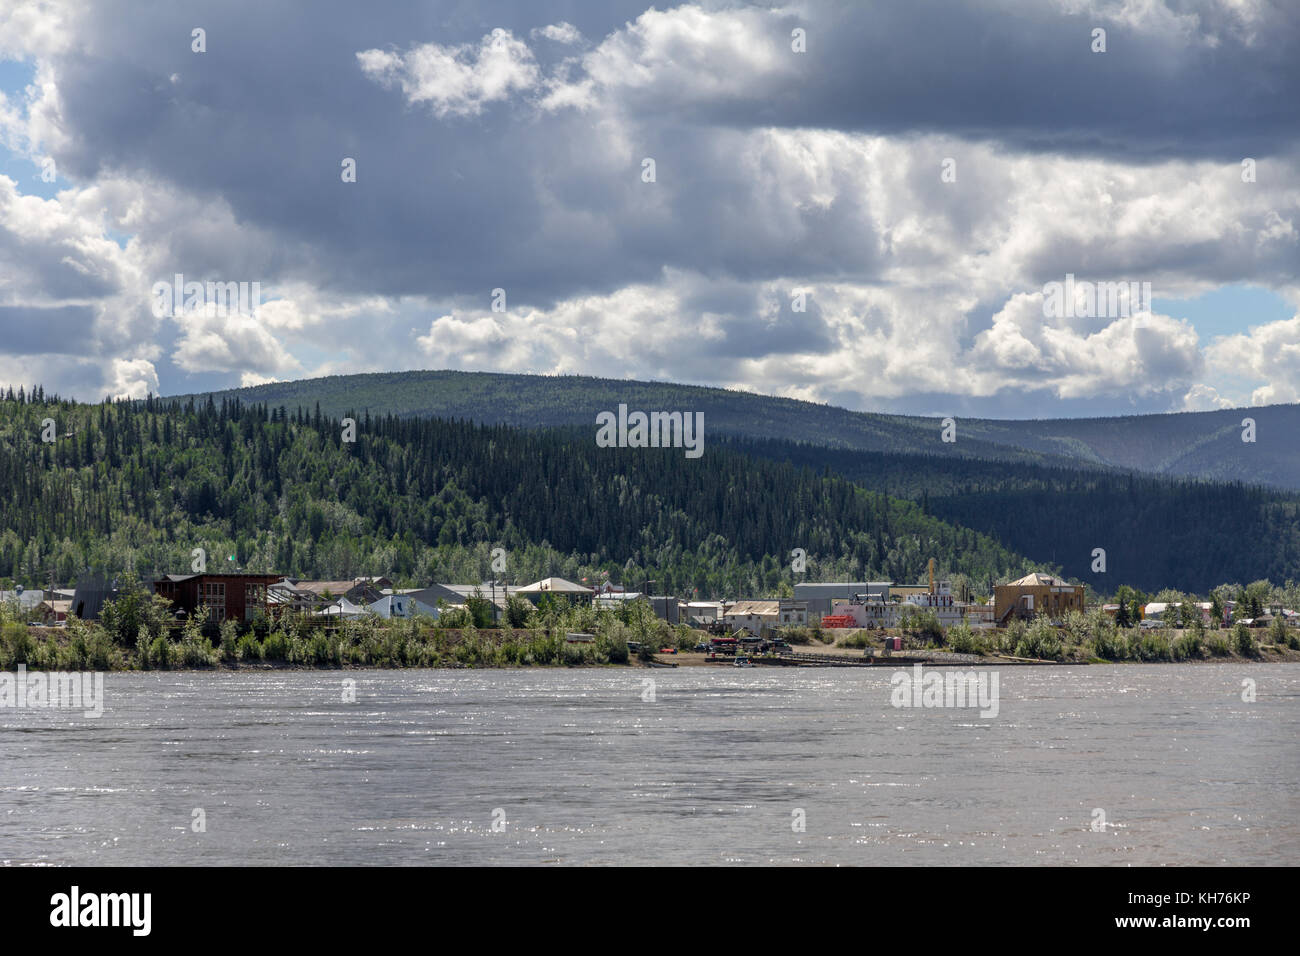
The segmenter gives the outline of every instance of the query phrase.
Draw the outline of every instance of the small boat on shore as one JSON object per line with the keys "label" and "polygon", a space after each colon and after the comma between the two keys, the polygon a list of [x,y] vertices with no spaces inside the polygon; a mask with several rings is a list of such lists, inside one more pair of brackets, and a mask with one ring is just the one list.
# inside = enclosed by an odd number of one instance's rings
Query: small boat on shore
{"label": "small boat on shore", "polygon": [[734,662],[734,666],[739,667],[753,667],[754,665],[752,661],[746,656],[737,656]]}

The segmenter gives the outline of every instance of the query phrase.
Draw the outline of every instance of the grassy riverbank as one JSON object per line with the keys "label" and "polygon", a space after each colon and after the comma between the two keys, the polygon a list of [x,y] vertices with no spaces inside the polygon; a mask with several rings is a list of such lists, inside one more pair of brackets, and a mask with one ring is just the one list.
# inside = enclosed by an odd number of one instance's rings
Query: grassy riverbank
{"label": "grassy riverbank", "polygon": [[[668,647],[690,650],[701,637],[697,631],[660,622],[643,601],[613,610],[561,604],[536,609],[526,603],[512,604],[497,622],[490,603],[471,598],[469,608],[445,613],[437,620],[425,617],[386,620],[373,616],[341,621],[289,615],[278,621],[260,619],[242,633],[231,620],[216,628],[194,619],[180,626],[172,621],[165,601],[133,590],[106,608],[99,621],[69,620],[66,627],[31,627],[0,604],[0,670],[10,670],[22,663],[34,670],[152,670],[250,666],[361,667],[474,667],[622,665],[633,661],[628,642],[657,650]],[[590,643],[569,643],[564,637],[574,632],[592,635]]]}
{"label": "grassy riverbank", "polygon": [[598,635],[592,644],[566,643],[564,633],[541,630],[450,630],[403,622],[389,626],[273,631],[262,639],[252,632],[215,641],[195,630],[175,640],[165,635],[127,647],[110,639],[102,628],[80,624],[65,629],[7,626],[0,638],[0,669],[13,669],[19,662],[34,670],[155,670],[278,665],[317,667],[451,667],[584,666],[628,664],[632,658],[625,639],[613,634]]}
{"label": "grassy riverbank", "polygon": [[[67,627],[31,627],[0,605],[0,670],[11,670],[22,663],[32,670],[153,670],[231,667],[305,667],[336,668],[596,666],[637,664],[643,657],[629,651],[629,644],[657,652],[666,647],[689,653],[707,634],[682,626],[671,626],[655,617],[646,602],[631,602],[614,610],[559,604],[542,608],[512,604],[498,622],[489,602],[472,599],[470,608],[444,613],[440,619],[385,620],[373,617],[327,623],[318,618],[288,617],[279,621],[260,620],[243,634],[229,621],[216,628],[193,619],[181,626],[170,621],[164,601],[134,591],[108,608],[99,622],[69,621]],[[1300,660],[1300,631],[1277,624],[1269,629],[1235,628],[1138,629],[1118,627],[1113,619],[1096,611],[1069,616],[1059,628],[1042,619],[1014,622],[1004,629],[974,630],[962,624],[945,631],[927,622],[890,633],[904,638],[904,651],[941,650],[986,657],[991,665],[1006,657],[1074,663]],[[851,654],[883,647],[884,632],[791,628],[781,632],[793,644],[811,650]],[[587,643],[565,641],[572,631],[592,635]]]}
{"label": "grassy riverbank", "polygon": [[[1031,622],[1013,621],[1006,628],[976,629],[963,625],[947,629],[946,633],[937,628],[892,632],[904,637],[905,650],[941,649],[986,657],[1007,656],[1064,662],[1177,662],[1224,659],[1257,660],[1300,660],[1300,629],[1286,627],[1280,623],[1270,628],[1249,628],[1243,625],[1218,630],[1204,627],[1143,629],[1118,627],[1113,619],[1099,611],[1071,615],[1058,627],[1041,617]],[[854,648],[880,646],[880,632],[860,631],[834,632],[836,646]]]}

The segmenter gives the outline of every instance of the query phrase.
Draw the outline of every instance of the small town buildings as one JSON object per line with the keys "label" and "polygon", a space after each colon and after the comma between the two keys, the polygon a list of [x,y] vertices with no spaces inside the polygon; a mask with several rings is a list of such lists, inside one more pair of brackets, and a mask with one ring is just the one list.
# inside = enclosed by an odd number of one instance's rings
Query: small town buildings
{"label": "small town buildings", "polygon": [[116,585],[101,574],[88,573],[79,575],[72,597],[71,614],[83,621],[97,620],[105,602],[114,599],[117,595]]}
{"label": "small town buildings", "polygon": [[831,613],[823,616],[821,624],[827,627],[842,627],[876,629],[896,627],[901,609],[897,603],[878,599],[870,600],[855,597],[844,600],[836,600],[832,606]]}
{"label": "small town buildings", "polygon": [[284,579],[276,575],[239,573],[202,573],[183,575],[167,574],[153,582],[155,593],[171,601],[173,612],[183,611],[191,617],[206,608],[209,622],[229,620],[250,623],[259,612],[266,613],[269,609],[269,588]]}
{"label": "small town buildings", "polygon": [[806,601],[782,598],[779,602],[779,616],[778,625],[782,627],[791,626],[806,626],[808,622],[808,610]]}
{"label": "small town buildings", "polygon": [[425,615],[435,619],[440,615],[440,611],[407,595],[399,594],[389,594],[368,605],[356,604],[345,597],[337,600],[315,612],[315,616],[332,618],[355,619],[373,615],[383,619],[399,619]]}
{"label": "small town buildings", "polygon": [[45,604],[50,610],[50,614],[49,623],[61,624],[65,624],[71,611],[72,603],[71,599],[47,599]]}
{"label": "small town buildings", "polygon": [[764,627],[772,627],[779,624],[780,602],[776,600],[767,601],[738,601],[726,608],[723,614],[723,621],[733,633],[736,629],[742,629],[757,637],[761,635]]}
{"label": "small town buildings", "polygon": [[692,601],[679,604],[679,620],[691,627],[707,628],[721,620],[725,606],[723,602],[717,601]]}
{"label": "small town buildings", "polygon": [[846,601],[835,601],[832,615],[835,625],[869,629],[896,628],[905,624],[909,617],[932,614],[944,629],[963,623],[975,628],[992,626],[993,606],[958,602],[951,593],[945,581],[936,585],[936,593],[932,594],[927,589],[919,592],[910,591],[904,600],[866,599],[865,595]]}
{"label": "small town buildings", "polygon": [[287,611],[297,613],[313,613],[319,609],[323,598],[314,591],[298,588],[290,578],[282,578],[268,587],[268,606],[273,613]]}
{"label": "small town buildings", "polygon": [[336,600],[313,612],[315,616],[322,617],[352,619],[363,617],[367,611],[367,606],[353,603],[344,597]]}
{"label": "small town buildings", "polygon": [[[405,594],[422,603],[435,609],[439,606],[439,602],[444,602],[449,606],[463,605],[467,596],[449,587],[435,583],[423,588],[399,590],[393,593]],[[490,584],[485,596],[491,597],[493,590]],[[496,591],[502,591],[502,586],[498,585]],[[500,605],[504,607],[504,597]]]}
{"label": "small town buildings", "polygon": [[356,578],[348,580],[323,581],[286,579],[291,581],[298,590],[313,593],[322,605],[342,597],[354,603],[368,604],[378,600],[383,596],[383,591],[372,582],[376,580],[387,581],[387,579]]}
{"label": "small town buildings", "polygon": [[593,604],[596,608],[612,610],[624,605],[626,602],[639,600],[643,595],[639,592],[625,591],[612,592],[598,591],[593,599]]}
{"label": "small town buildings", "polygon": [[[489,581],[473,585],[448,584],[440,585],[431,585],[424,593],[414,592],[419,600],[436,607],[440,596],[451,606],[466,606],[469,599],[477,597],[495,604],[499,612],[504,612],[510,597],[517,596],[529,599],[533,596],[525,593],[523,588],[498,582]],[[441,591],[449,591],[455,597],[442,597]]]}
{"label": "small town buildings", "polygon": [[656,617],[672,625],[676,625],[681,618],[679,598],[668,595],[645,595],[639,592],[621,591],[613,592],[597,593],[592,602],[596,608],[614,609],[628,602],[643,599],[649,603]]}
{"label": "small town buildings", "polygon": [[831,613],[834,600],[851,600],[859,594],[879,596],[886,593],[893,582],[801,582],[794,585],[794,600],[806,602],[807,623],[817,624],[823,616]]}
{"label": "small town buildings", "polygon": [[48,625],[65,622],[72,605],[71,600],[58,597],[58,592],[52,590],[26,589],[20,585],[12,590],[0,590],[0,604],[9,604],[16,608],[19,614],[28,620]]}
{"label": "small town buildings", "polygon": [[1059,619],[1071,611],[1083,612],[1085,608],[1085,587],[1081,585],[1070,585],[1061,579],[1047,574],[1035,572],[1004,585],[997,585],[994,589],[994,617],[996,625],[1003,626],[1014,617],[1029,619],[1043,613],[1053,619]]}
{"label": "small town buildings", "polygon": [[520,587],[519,592],[525,594],[534,594],[549,593],[582,595],[591,596],[595,593],[593,589],[559,577],[552,576],[540,580],[529,585]]}
{"label": "small town buildings", "polygon": [[45,592],[40,589],[24,589],[21,585],[12,590],[0,591],[0,603],[10,604],[15,606],[21,614],[27,615],[36,614],[45,600]]}
{"label": "small town buildings", "polygon": [[1280,605],[1267,605],[1266,612],[1270,618],[1281,618],[1287,626],[1294,627],[1300,626],[1300,613],[1284,607]]}
{"label": "small town buildings", "polygon": [[423,615],[436,619],[440,613],[436,607],[432,607],[420,601],[409,595],[393,594],[384,597],[368,606],[367,611],[385,619],[414,617],[418,615]]}
{"label": "small town buildings", "polygon": [[549,577],[517,589],[517,593],[536,603],[547,595],[570,601],[589,599],[594,595],[594,589],[557,577]]}
{"label": "small town buildings", "polygon": [[649,599],[653,610],[656,616],[670,625],[676,626],[680,620],[680,600],[674,595],[650,595]]}

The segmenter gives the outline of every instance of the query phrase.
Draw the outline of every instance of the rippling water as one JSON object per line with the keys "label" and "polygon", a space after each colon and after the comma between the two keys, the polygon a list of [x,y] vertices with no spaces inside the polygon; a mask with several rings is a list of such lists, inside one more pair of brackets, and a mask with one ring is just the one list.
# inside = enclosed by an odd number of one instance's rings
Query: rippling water
{"label": "rippling water", "polygon": [[[974,710],[892,708],[889,671],[761,669],[276,672],[108,674],[104,717],[94,721],[70,711],[0,709],[0,861],[23,864],[767,864],[1295,864],[1300,862],[1300,664],[1002,668],[999,717],[982,720]],[[1242,702],[1242,679],[1257,682],[1258,700]],[[341,701],[346,678],[356,680],[356,704]],[[195,807],[206,814],[206,833],[191,830]],[[645,678],[655,680],[654,702],[642,700]],[[798,809],[806,816],[805,832],[792,829]]]}

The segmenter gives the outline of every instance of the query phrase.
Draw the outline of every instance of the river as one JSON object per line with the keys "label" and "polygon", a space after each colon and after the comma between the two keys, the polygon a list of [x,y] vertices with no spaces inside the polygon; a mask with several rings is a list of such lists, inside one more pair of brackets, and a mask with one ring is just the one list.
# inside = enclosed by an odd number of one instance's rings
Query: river
{"label": "river", "polygon": [[[107,674],[103,717],[56,709],[0,708],[0,861],[12,864],[138,865],[143,864],[932,864],[1300,864],[1300,665],[1195,664],[1001,667],[997,717],[969,708],[891,706],[891,670],[754,668],[173,672]],[[1255,683],[1255,700],[1242,699],[1246,679]],[[355,702],[344,701],[347,680],[355,681]]]}

